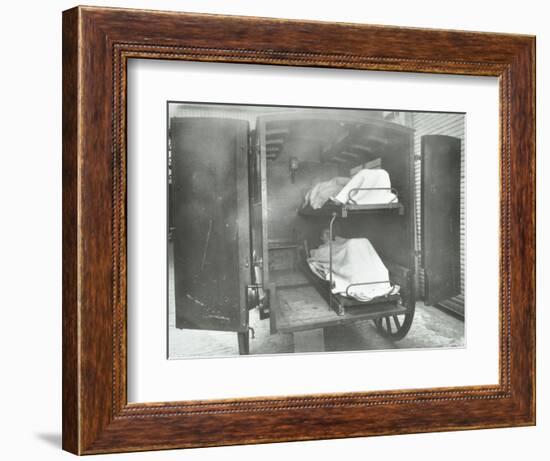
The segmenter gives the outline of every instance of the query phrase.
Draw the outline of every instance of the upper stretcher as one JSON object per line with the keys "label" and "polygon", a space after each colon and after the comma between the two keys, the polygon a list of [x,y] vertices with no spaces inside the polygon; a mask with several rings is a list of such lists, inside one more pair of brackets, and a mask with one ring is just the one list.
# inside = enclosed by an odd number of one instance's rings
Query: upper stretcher
{"label": "upper stretcher", "polygon": [[402,212],[403,206],[399,201],[397,190],[391,187],[391,183],[388,171],[381,169],[362,169],[351,178],[343,177],[336,177],[331,180],[317,183],[306,193],[303,204],[299,211],[300,215],[318,215],[335,213],[343,216],[349,212],[354,213],[366,212],[374,210],[396,209]]}

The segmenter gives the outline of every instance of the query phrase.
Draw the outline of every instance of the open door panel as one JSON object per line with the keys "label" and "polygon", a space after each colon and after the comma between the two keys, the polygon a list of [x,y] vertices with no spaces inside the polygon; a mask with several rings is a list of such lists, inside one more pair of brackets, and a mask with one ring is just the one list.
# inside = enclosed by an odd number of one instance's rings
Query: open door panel
{"label": "open door panel", "polygon": [[247,332],[247,312],[245,298],[245,286],[250,283],[250,237],[248,177],[249,125],[247,121],[231,119],[205,118],[173,118],[170,128],[172,155],[172,166],[173,258],[175,289],[176,327],[182,328]]}
{"label": "open door panel", "polygon": [[460,139],[448,136],[438,135],[422,136],[421,144],[422,162],[422,187],[421,191],[422,215],[422,252],[425,275],[425,304],[432,305],[460,294],[460,179],[461,145]]}

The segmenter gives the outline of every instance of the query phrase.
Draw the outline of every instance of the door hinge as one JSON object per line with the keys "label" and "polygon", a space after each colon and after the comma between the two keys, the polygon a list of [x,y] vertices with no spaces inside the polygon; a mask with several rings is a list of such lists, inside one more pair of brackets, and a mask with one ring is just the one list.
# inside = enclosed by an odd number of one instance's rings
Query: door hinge
{"label": "door hinge", "polygon": [[250,310],[256,308],[260,309],[259,310],[260,319],[264,319],[270,317],[270,290],[263,288],[263,285],[256,284],[246,285],[246,301],[247,309]]}

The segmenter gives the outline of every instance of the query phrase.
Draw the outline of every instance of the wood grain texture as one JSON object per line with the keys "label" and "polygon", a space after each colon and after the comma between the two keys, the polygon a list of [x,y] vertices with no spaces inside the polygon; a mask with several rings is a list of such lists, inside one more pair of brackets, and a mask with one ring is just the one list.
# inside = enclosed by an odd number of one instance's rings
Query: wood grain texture
{"label": "wood grain texture", "polygon": [[63,183],[62,212],[62,284],[63,288],[62,299],[62,392],[63,410],[62,433],[64,449],[73,452],[79,452],[79,432],[80,428],[78,407],[79,389],[78,372],[79,368],[78,353],[78,256],[77,244],[78,168],[78,94],[78,10],[71,10],[63,17],[62,78],[62,102],[63,108],[62,131],[62,179]]}
{"label": "wood grain texture", "polygon": [[[63,13],[63,448],[77,454],[315,439],[528,425],[535,423],[535,38],[526,36],[374,26],[83,7]],[[500,330],[500,381],[498,385],[439,389],[207,401],[128,404],[126,398],[126,61],[131,58],[187,60],[499,76],[500,80],[501,237]]]}

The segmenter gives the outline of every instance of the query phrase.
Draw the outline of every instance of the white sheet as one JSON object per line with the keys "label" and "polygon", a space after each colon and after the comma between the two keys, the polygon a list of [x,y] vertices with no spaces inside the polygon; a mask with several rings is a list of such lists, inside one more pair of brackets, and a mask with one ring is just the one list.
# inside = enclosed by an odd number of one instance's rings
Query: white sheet
{"label": "white sheet", "polygon": [[[387,171],[382,169],[363,169],[353,176],[334,198],[335,201],[345,205],[349,202],[354,202],[359,205],[384,204],[397,202],[397,196],[390,190],[391,186],[390,177]],[[358,188],[365,189],[365,188],[378,190],[363,190],[353,191]]]}
{"label": "white sheet", "polygon": [[[344,239],[337,236],[332,243],[332,262],[334,286],[332,292],[336,294],[346,294],[346,290],[351,283],[381,282],[372,284],[355,286],[350,288],[348,294],[361,301],[369,301],[374,298],[398,292],[399,287],[393,287],[389,282],[389,274],[387,269],[369,240],[365,238]],[[330,256],[330,248],[328,243],[324,243],[317,250],[312,250],[308,263],[313,272],[326,281],[330,280],[329,260]]]}
{"label": "white sheet", "polygon": [[308,191],[305,197],[305,201],[304,206],[310,205],[314,209],[322,208],[325,203],[332,197],[337,195],[350,180],[348,177],[336,177],[330,180],[318,183]]}
{"label": "white sheet", "polygon": [[[397,202],[397,196],[391,190],[391,183],[389,175],[386,170],[380,169],[363,169],[354,175],[351,179],[346,177],[336,177],[328,181],[321,182],[317,184],[306,193],[304,206],[310,205],[314,209],[322,208],[325,203],[330,199],[340,204],[355,203],[359,205],[384,204]],[[369,190],[359,190],[355,191],[352,189],[371,189]]]}

